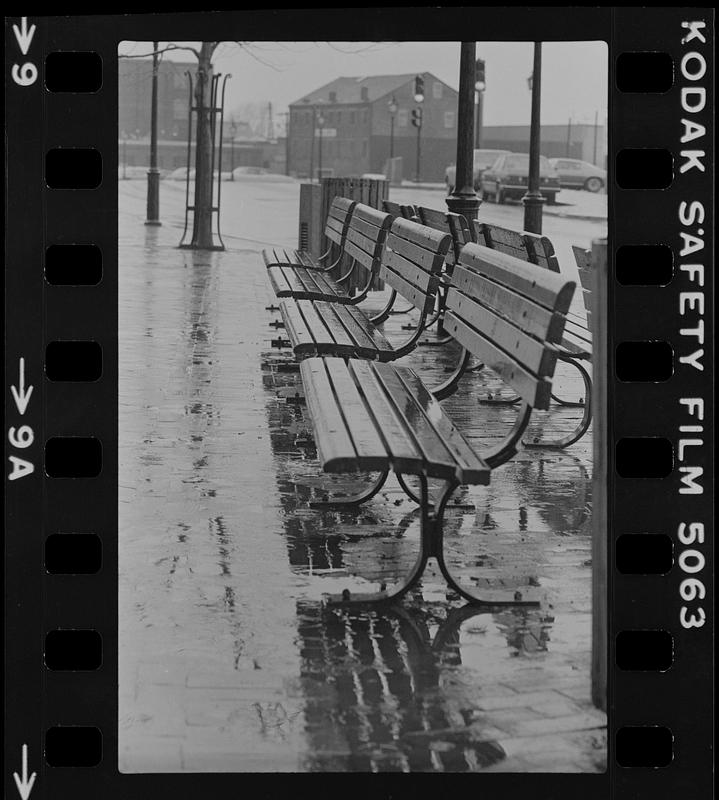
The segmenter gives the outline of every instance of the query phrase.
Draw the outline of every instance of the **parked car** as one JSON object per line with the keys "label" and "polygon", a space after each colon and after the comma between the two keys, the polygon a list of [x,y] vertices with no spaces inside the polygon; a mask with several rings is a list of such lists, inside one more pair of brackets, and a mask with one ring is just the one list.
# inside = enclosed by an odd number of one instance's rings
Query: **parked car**
{"label": "parked car", "polygon": [[[484,197],[501,204],[508,199],[519,199],[524,196],[527,190],[529,167],[529,154],[509,153],[498,158],[493,165],[482,173],[481,182],[481,189]],[[549,204],[553,204],[560,187],[559,177],[548,159],[540,155],[540,191]]]}
{"label": "parked car", "polygon": [[[483,171],[492,165],[500,155],[509,153],[511,151],[496,149],[474,149],[474,155],[473,168],[474,186],[475,190],[480,189],[480,182]],[[456,166],[457,165],[453,164],[446,168],[445,175],[445,181],[448,195],[455,189]]]}
{"label": "parked car", "polygon": [[606,171],[588,162],[576,159],[566,158],[551,158],[550,162],[557,172],[560,180],[560,186],[567,188],[579,188],[598,193],[606,184]]}

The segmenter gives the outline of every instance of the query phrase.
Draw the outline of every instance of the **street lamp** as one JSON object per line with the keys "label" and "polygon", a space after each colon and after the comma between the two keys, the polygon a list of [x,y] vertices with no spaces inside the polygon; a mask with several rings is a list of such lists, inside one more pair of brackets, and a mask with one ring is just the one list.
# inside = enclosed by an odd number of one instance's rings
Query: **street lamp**
{"label": "street lamp", "polygon": [[321,111],[317,117],[317,123],[319,132],[318,145],[318,182],[321,182],[322,176],[322,150],[323,128],[325,121],[325,119]]}
{"label": "street lamp", "polygon": [[159,187],[160,175],[157,163],[158,157],[157,126],[158,98],[158,69],[159,59],[158,50],[159,42],[153,42],[153,56],[151,102],[151,122],[150,165],[147,175],[148,180],[147,189],[147,214],[145,225],[152,226],[162,225],[159,219]]}
{"label": "street lamp", "polygon": [[474,131],[474,96],[476,88],[475,67],[476,42],[461,42],[457,124],[457,146],[455,186],[451,195],[445,199],[450,211],[464,216],[469,221],[476,218],[480,203],[474,188],[474,163],[473,153]]}
{"label": "street lamp", "polygon": [[398,105],[394,96],[393,95],[388,104],[388,108],[390,115],[390,159],[394,158],[394,132],[395,116],[398,109]]}
{"label": "street lamp", "polygon": [[415,181],[419,184],[420,178],[421,152],[421,132],[423,121],[423,110],[421,105],[424,99],[424,77],[420,74],[415,75],[414,99],[418,106],[412,112],[412,125],[416,127],[417,131],[416,156],[416,174]]}
{"label": "street lamp", "polygon": [[541,136],[540,123],[541,81],[541,42],[534,42],[533,73],[528,79],[528,85],[532,93],[531,108],[528,190],[522,199],[524,206],[524,230],[538,234],[542,233],[542,208],[545,201],[539,190],[540,163],[540,140]]}
{"label": "street lamp", "polygon": [[483,120],[483,95],[486,87],[485,72],[485,62],[481,59],[477,59],[475,67],[475,105],[476,109],[475,132],[475,149],[480,149]]}

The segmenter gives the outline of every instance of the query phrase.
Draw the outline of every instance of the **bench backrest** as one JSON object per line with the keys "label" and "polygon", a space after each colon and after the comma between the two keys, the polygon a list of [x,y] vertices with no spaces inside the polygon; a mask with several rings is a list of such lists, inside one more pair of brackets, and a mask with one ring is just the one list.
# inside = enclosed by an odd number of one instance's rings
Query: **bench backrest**
{"label": "bench backrest", "polygon": [[591,251],[577,246],[572,245],[572,249],[578,270],[579,279],[584,293],[584,303],[586,311],[590,314],[593,309],[592,298],[592,286]]}
{"label": "bench backrest", "polygon": [[531,406],[543,410],[549,407],[551,382],[556,362],[556,350],[553,346],[561,341],[569,308],[576,285],[562,276],[514,257],[471,242],[463,248],[453,273],[447,295],[444,328],[463,346],[495,372]]}
{"label": "bench backrest", "polygon": [[420,223],[444,233],[449,233],[452,238],[452,247],[448,253],[447,260],[447,266],[451,269],[459,256],[459,252],[464,245],[471,240],[469,228],[466,218],[460,215],[430,208],[418,206],[416,210],[418,219]]}
{"label": "bench backrest", "polygon": [[429,313],[433,309],[440,275],[451,241],[450,236],[413,221],[396,218],[392,224],[387,240],[379,275],[387,284],[421,311]]}
{"label": "bench backrest", "polygon": [[411,219],[416,213],[414,206],[405,204],[402,204],[387,200],[383,200],[382,205],[383,211],[397,218]]}
{"label": "bench backrest", "polygon": [[348,231],[350,220],[354,209],[357,204],[356,201],[341,197],[335,197],[331,203],[326,222],[325,231],[325,236],[332,242],[341,246]]}
{"label": "bench backrest", "polygon": [[492,249],[538,265],[554,272],[560,272],[559,265],[550,240],[546,237],[526,232],[519,232],[488,223],[475,221],[475,241]]}
{"label": "bench backrest", "polygon": [[356,203],[350,220],[343,251],[356,261],[356,264],[367,271],[375,273],[379,270],[385,243],[392,220],[392,216],[364,204]]}

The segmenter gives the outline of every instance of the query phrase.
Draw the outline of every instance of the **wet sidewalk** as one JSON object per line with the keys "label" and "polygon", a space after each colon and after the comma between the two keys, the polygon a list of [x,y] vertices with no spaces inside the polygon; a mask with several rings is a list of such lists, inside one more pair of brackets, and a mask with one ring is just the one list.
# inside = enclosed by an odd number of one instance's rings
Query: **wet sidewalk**
{"label": "wet sidewalk", "polygon": [[[289,351],[272,345],[284,332],[270,324],[280,316],[265,309],[273,303],[257,242],[272,240],[271,208],[244,205],[252,220],[254,242],[229,235],[225,253],[179,251],[177,227],[144,228],[142,199],[120,183],[120,767],[123,772],[201,771],[602,771],[605,759],[605,718],[590,701],[590,594],[591,432],[566,451],[526,450],[492,474],[491,486],[466,488],[447,514],[448,559],[490,591],[527,593],[540,599],[539,607],[469,607],[450,593],[432,561],[419,588],[392,610],[324,610],[321,595],[357,580],[370,581],[415,559],[419,522],[413,506],[394,482],[357,513],[310,509],[308,502],[367,479],[345,480],[320,473],[299,377]],[[499,389],[499,384],[476,371],[444,405],[463,432],[480,449],[503,435],[517,412],[513,406],[482,406],[477,399]],[[425,346],[407,360],[430,385],[441,381],[452,364],[452,349]],[[538,414],[531,431],[554,435],[575,425],[579,409],[554,407],[548,414]],[[407,317],[392,316],[384,331],[394,342],[407,335]],[[573,375],[565,374],[558,383],[566,397],[582,393]],[[370,305],[384,304],[378,292]]]}

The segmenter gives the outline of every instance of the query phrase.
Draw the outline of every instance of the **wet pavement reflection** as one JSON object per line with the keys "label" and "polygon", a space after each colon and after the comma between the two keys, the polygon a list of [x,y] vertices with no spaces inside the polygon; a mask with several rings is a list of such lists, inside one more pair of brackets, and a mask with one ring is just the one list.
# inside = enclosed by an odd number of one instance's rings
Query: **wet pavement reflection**
{"label": "wet pavement reflection", "polygon": [[[519,592],[540,602],[536,607],[469,606],[448,588],[433,559],[419,585],[399,604],[351,609],[324,607],[323,593],[385,586],[406,577],[419,552],[419,518],[415,507],[392,478],[367,505],[351,511],[311,507],[310,502],[366,488],[373,474],[329,476],[320,472],[299,376],[289,351],[271,346],[278,335],[258,243],[214,254],[177,251],[174,229],[136,229],[140,198],[121,196],[120,253],[120,764],[121,771],[603,771],[606,721],[590,702],[590,612],[591,432],[564,452],[525,450],[494,473],[488,487],[461,487],[446,515],[445,558],[457,580],[497,597]],[[503,436],[517,408],[482,405],[477,398],[502,390],[496,378],[474,371],[444,406],[468,439],[480,450]],[[405,360],[432,386],[453,369],[453,349],[426,346]],[[555,407],[532,422],[533,430],[558,435],[574,426],[580,409]],[[390,341],[403,339],[405,318],[392,316],[383,328]],[[569,372],[559,380],[567,394],[581,388]],[[272,237],[267,221],[257,217],[257,238]],[[384,305],[382,292],[371,294],[370,308]]]}

